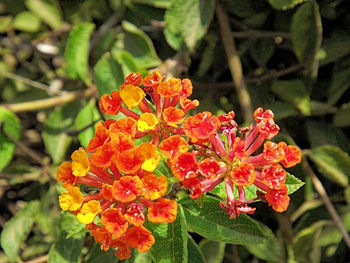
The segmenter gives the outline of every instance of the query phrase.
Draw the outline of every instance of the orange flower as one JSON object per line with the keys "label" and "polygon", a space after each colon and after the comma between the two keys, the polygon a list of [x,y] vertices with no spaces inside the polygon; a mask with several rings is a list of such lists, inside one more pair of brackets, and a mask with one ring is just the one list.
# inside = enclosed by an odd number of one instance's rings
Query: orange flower
{"label": "orange flower", "polygon": [[139,177],[137,176],[124,176],[119,180],[115,181],[113,184],[112,191],[113,197],[117,200],[125,203],[133,201],[138,197],[136,196],[142,195],[143,191],[143,184]]}
{"label": "orange flower", "polygon": [[168,159],[174,159],[178,157],[181,153],[184,153],[188,151],[188,145],[185,139],[182,137],[178,135],[174,135],[164,140],[160,143],[159,148],[162,154]]}
{"label": "orange flower", "polygon": [[135,86],[130,84],[127,84],[127,85],[121,88],[120,95],[126,106],[132,109],[138,105],[146,95],[143,91],[143,90],[138,87]]}
{"label": "orange flower", "polygon": [[155,130],[158,123],[159,123],[155,115],[151,113],[146,112],[141,115],[139,120],[137,122],[137,126],[138,130],[142,132],[144,131],[151,130]]}
{"label": "orange flower", "polygon": [[80,148],[79,150],[74,151],[72,155],[71,154],[72,164],[72,173],[77,177],[81,177],[86,176],[90,169],[90,165],[88,157],[86,153],[83,149],[84,148]]}
{"label": "orange flower", "polygon": [[90,156],[90,163],[98,167],[106,168],[110,166],[113,159],[116,153],[116,149],[114,145],[110,142],[109,142],[107,143],[106,143],[101,147],[98,148],[95,153]]}
{"label": "orange flower", "polygon": [[192,93],[193,88],[192,83],[189,79],[186,78],[181,81],[182,89],[180,96],[185,97],[189,97]]}
{"label": "orange flower", "polygon": [[185,121],[184,124],[184,129],[185,133],[190,139],[193,143],[200,143],[206,140],[219,129],[220,125],[220,122],[216,116],[211,116],[213,115],[209,112],[204,112],[200,113],[196,114],[198,115],[188,117]]}
{"label": "orange flower", "polygon": [[199,171],[204,177],[211,178],[216,177],[222,172],[220,164],[213,158],[204,158],[199,164]]}
{"label": "orange flower", "polygon": [[141,226],[143,225],[145,221],[145,217],[143,211],[143,207],[141,204],[133,202],[128,207],[125,214],[124,215],[125,219],[131,224],[135,226]]}
{"label": "orange flower", "polygon": [[278,164],[274,164],[269,166],[264,166],[263,170],[261,174],[262,178],[262,182],[266,184],[269,188],[278,189],[282,187],[284,185],[286,177],[286,172],[282,167],[282,166]]}
{"label": "orange flower", "polygon": [[279,131],[279,127],[275,124],[274,119],[274,115],[271,110],[267,110],[263,113],[263,108],[259,107],[261,108],[256,109],[254,113],[254,117],[256,121],[259,132],[265,136],[266,138],[270,139],[276,135]]}
{"label": "orange flower", "polygon": [[111,144],[114,146],[114,150],[118,152],[118,153],[123,152],[130,149],[134,148],[134,141],[130,135],[125,133],[119,132],[112,132],[110,135],[111,140]]}
{"label": "orange flower", "polygon": [[79,188],[77,187],[70,187],[68,190],[68,192],[63,192],[59,197],[59,204],[62,210],[67,211],[67,210],[71,211],[75,211],[79,210],[83,202],[83,200],[82,195]]}
{"label": "orange flower", "polygon": [[80,211],[77,215],[77,217],[78,221],[84,224],[88,224],[92,223],[97,215],[98,214],[102,211],[100,206],[100,202],[96,200],[91,200],[90,202],[84,203]]}
{"label": "orange flower", "polygon": [[121,86],[123,87],[129,84],[136,86],[139,86],[142,80],[142,74],[133,72],[134,73],[129,74],[125,79],[124,84]]}
{"label": "orange flower", "polygon": [[237,186],[247,186],[251,185],[254,182],[256,173],[254,167],[248,163],[244,162],[240,164],[240,166],[234,169],[230,172],[230,176],[233,183],[234,184]]}
{"label": "orange flower", "polygon": [[143,143],[139,146],[138,146],[136,150],[141,157],[143,161],[142,165],[142,169],[149,172],[153,172],[156,168],[161,158],[156,146],[150,143],[146,142],[147,143]]}
{"label": "orange flower", "polygon": [[109,250],[112,239],[112,237],[110,233],[103,227],[99,227],[95,225],[96,227],[92,228],[94,229],[89,229],[91,230],[91,234],[94,238],[96,243],[97,242],[101,244],[100,245],[101,250],[108,251],[108,248]]}
{"label": "orange flower", "polygon": [[95,135],[89,142],[89,144],[86,148],[86,151],[89,152],[95,152],[97,148],[101,147],[108,139],[109,137],[109,131],[105,126],[104,122],[100,121],[96,126]]}
{"label": "orange flower", "polygon": [[112,192],[112,185],[106,184],[102,184],[102,186],[100,192],[99,192],[102,197],[106,200],[110,201],[111,202],[115,201],[114,200]]}
{"label": "orange flower", "polygon": [[149,87],[156,88],[161,81],[166,77],[164,76],[160,76],[162,75],[158,72],[153,72],[152,75],[149,75],[145,77],[142,81],[142,84],[147,87]]}
{"label": "orange flower", "polygon": [[187,98],[182,97],[181,99],[180,97],[180,105],[182,109],[185,113],[189,110],[195,108],[199,106],[199,101],[197,100],[191,100]]}
{"label": "orange flower", "polygon": [[163,117],[164,121],[166,121],[168,125],[177,128],[179,123],[180,125],[184,120],[185,113],[180,109],[173,107],[167,107],[163,112]]}
{"label": "orange flower", "polygon": [[177,203],[175,200],[171,200],[163,198],[160,198],[150,206],[148,210],[148,219],[150,222],[157,223],[169,223],[175,221],[177,214]]}
{"label": "orange flower", "polygon": [[286,143],[282,142],[279,143],[284,150],[285,155],[283,160],[281,161],[284,167],[288,168],[292,167],[301,162],[301,153],[298,147],[289,145],[287,147]]}
{"label": "orange flower", "polygon": [[[230,152],[234,154],[234,157],[239,158],[237,159],[242,160],[247,157],[247,154],[245,150],[245,144],[244,140],[240,139],[241,138],[237,137],[234,142],[232,146],[232,152]],[[233,160],[233,155],[232,158]]]}
{"label": "orange flower", "polygon": [[198,176],[198,162],[194,154],[192,153],[188,152],[182,154],[171,163],[171,169],[173,173],[174,176],[180,181],[182,181],[186,178],[192,178]]}
{"label": "orange flower", "polygon": [[130,246],[125,243],[126,242],[114,240],[112,243],[112,246],[117,249],[116,250],[115,255],[121,260],[122,260],[130,258],[131,254],[132,250],[131,252]]}
{"label": "orange flower", "polygon": [[122,100],[119,91],[113,91],[110,96],[108,94],[104,94],[101,98],[99,102],[99,107],[102,113],[104,113],[110,115],[117,115],[122,105]]}
{"label": "orange flower", "polygon": [[138,153],[137,148],[133,148],[116,155],[116,165],[118,169],[122,172],[126,174],[133,174],[137,172],[141,167],[144,161],[141,156],[139,152]]}
{"label": "orange flower", "polygon": [[133,118],[127,117],[129,118],[123,118],[116,121],[110,125],[109,129],[111,133],[115,133],[122,132],[127,134],[134,138],[136,133],[136,126],[137,122]]}
{"label": "orange flower", "polygon": [[263,153],[264,158],[272,163],[276,163],[281,161],[283,160],[285,155],[284,150],[281,143],[277,144],[273,142],[269,141],[267,141],[266,143],[265,141]]}
{"label": "orange flower", "polygon": [[165,98],[170,98],[179,95],[182,90],[181,80],[176,78],[172,78],[168,80],[163,82],[158,83],[157,92],[159,94]]}
{"label": "orange flower", "polygon": [[167,190],[168,183],[166,177],[162,175],[158,177],[154,174],[148,174],[150,175],[146,175],[141,179],[145,188],[145,192],[144,194],[145,198],[149,199],[150,200],[155,200],[159,198],[165,194]]}
{"label": "orange flower", "polygon": [[135,227],[132,227],[127,230],[125,238],[123,238],[130,247],[136,248],[139,252],[143,253],[148,251],[152,246],[154,244],[155,240],[151,232],[144,227],[143,226],[139,227],[133,226]]}
{"label": "orange flower", "polygon": [[279,189],[268,189],[265,195],[265,197],[269,204],[274,210],[281,213],[287,210],[287,207],[288,209],[290,199],[288,195],[287,194],[288,190],[286,185],[284,185]]}
{"label": "orange flower", "polygon": [[68,188],[71,186],[73,186],[76,180],[76,178],[73,174],[72,171],[72,167],[70,163],[68,162],[64,162],[58,167],[57,176],[57,181],[59,182],[63,182],[63,187]]}
{"label": "orange flower", "polygon": [[110,208],[105,210],[104,210],[101,216],[101,222],[102,224],[109,233],[111,233],[113,238],[116,239],[120,238],[126,231],[128,228],[128,223],[120,211],[116,208]]}

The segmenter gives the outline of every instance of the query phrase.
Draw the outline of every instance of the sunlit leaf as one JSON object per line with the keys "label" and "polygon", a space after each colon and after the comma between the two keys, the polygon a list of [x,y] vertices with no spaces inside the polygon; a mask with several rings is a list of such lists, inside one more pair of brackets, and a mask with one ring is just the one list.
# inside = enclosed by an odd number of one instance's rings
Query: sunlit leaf
{"label": "sunlit leaf", "polygon": [[55,29],[61,26],[62,22],[61,14],[59,9],[59,5],[54,1],[46,0],[26,0],[25,2],[27,7],[47,24],[54,29]]}
{"label": "sunlit leaf", "polygon": [[268,0],[269,3],[276,9],[286,10],[287,9],[293,8],[297,5],[307,0]]}
{"label": "sunlit leaf", "polygon": [[193,50],[198,42],[205,34],[213,16],[215,9],[214,0],[173,0],[165,15],[166,27],[164,32],[167,42],[173,49],[178,50],[185,44],[190,50]]}
{"label": "sunlit leaf", "polygon": [[111,55],[110,53],[105,53],[102,57],[97,63],[94,69],[95,76],[94,77],[96,85],[100,95],[109,94],[113,91],[119,90],[121,85],[123,84],[124,78],[121,66]]}
{"label": "sunlit leaf", "polygon": [[88,61],[90,43],[89,42],[91,34],[95,27],[95,25],[91,23],[85,23],[76,25],[70,33],[65,52],[65,57],[67,64],[66,70],[69,77],[73,79],[79,79],[83,81],[88,84],[89,80]]}
{"label": "sunlit leaf", "polygon": [[188,262],[188,250],[187,246],[188,240],[186,222],[181,204],[180,206],[179,204],[178,209],[177,217],[175,221],[171,223],[153,223],[147,222],[146,227],[151,231],[155,238],[156,242],[152,247],[150,251],[153,259],[158,263],[165,263],[169,262],[176,263],[184,263]]}
{"label": "sunlit leaf", "polygon": [[39,18],[32,12],[28,11],[24,11],[20,13],[19,13],[14,19],[12,23],[13,28],[17,29],[18,30],[29,32],[36,32],[39,30],[40,26],[41,23]]}

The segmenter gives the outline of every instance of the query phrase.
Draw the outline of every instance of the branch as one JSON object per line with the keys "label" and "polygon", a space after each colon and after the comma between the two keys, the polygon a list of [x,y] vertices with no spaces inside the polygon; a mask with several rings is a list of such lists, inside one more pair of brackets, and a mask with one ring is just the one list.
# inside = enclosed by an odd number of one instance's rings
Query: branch
{"label": "branch", "polygon": [[339,215],[338,214],[329,198],[327,193],[324,187],[321,182],[313,171],[309,164],[307,160],[305,158],[304,163],[304,167],[306,170],[311,179],[315,189],[318,193],[323,201],[323,202],[325,206],[332,218],[336,226],[340,231],[343,237],[345,242],[349,249],[350,251],[350,238],[349,234],[345,228]]}
{"label": "branch", "polygon": [[62,95],[50,98],[39,100],[27,102],[14,104],[4,104],[0,105],[15,113],[19,112],[34,111],[35,111],[56,106],[68,103],[81,98],[93,96],[96,92],[96,88],[95,87],[91,87],[91,88],[85,90],[81,90],[70,92],[68,92],[62,93]]}
{"label": "branch", "polygon": [[291,34],[284,32],[266,31],[248,30],[249,31],[241,32],[232,32],[233,37],[240,38],[249,38],[253,39],[258,38],[274,38],[278,37],[285,38],[291,38]]}
{"label": "branch", "polygon": [[233,80],[235,88],[238,94],[239,101],[243,112],[244,119],[247,123],[253,120],[253,110],[251,102],[250,96],[246,88],[242,70],[242,65],[236,49],[234,40],[232,37],[231,31],[228,18],[226,13],[224,9],[217,2],[216,11],[217,17],[219,22],[221,35],[223,42],[226,54],[228,61],[229,67]]}

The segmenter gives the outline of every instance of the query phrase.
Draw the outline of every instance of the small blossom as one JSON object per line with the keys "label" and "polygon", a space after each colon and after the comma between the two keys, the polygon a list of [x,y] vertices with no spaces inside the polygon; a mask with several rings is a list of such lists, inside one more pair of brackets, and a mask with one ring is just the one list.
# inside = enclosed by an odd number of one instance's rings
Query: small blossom
{"label": "small blossom", "polygon": [[72,161],[72,170],[74,175],[78,177],[82,177],[84,176],[89,172],[90,166],[89,160],[87,155],[83,148],[78,149],[80,150],[73,151],[75,152],[71,155]]}
{"label": "small blossom", "polygon": [[90,202],[84,203],[80,211],[77,215],[77,217],[78,221],[84,224],[88,224],[92,223],[97,215],[97,214],[101,212],[100,203],[100,202],[95,200],[91,200]]}

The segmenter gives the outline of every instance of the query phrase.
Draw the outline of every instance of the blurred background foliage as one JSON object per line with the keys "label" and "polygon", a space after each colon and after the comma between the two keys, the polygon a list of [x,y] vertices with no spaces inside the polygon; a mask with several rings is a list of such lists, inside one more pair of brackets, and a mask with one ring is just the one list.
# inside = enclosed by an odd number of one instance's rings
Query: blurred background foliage
{"label": "blurred background foliage", "polygon": [[[346,0],[224,0],[220,1],[210,0],[25,0],[0,0],[0,7],[0,209],[1,245],[0,262],[89,262],[118,262],[114,254],[101,252],[83,226],[70,215],[59,211],[57,200],[58,194],[62,189],[56,185],[55,175],[58,164],[69,158],[71,152],[81,145],[85,147],[94,133],[94,124],[101,119],[96,103],[100,95],[118,89],[126,75],[132,72],[148,73],[155,69],[169,76],[190,78],[194,85],[193,97],[201,101],[198,111],[209,110],[216,114],[234,110],[240,123],[249,122],[249,111],[259,106],[272,109],[281,128],[280,138],[303,149],[303,163],[290,171],[306,183],[304,187],[292,195],[290,207],[286,213],[278,214],[264,204],[256,203],[258,209],[252,217],[270,228],[273,244],[257,246],[242,246],[206,239],[194,233],[188,244],[192,262],[349,262],[350,198],[349,176],[350,172],[350,100],[350,12]],[[128,262],[152,262],[151,256],[147,253],[134,255]],[[242,64],[243,76],[238,70]],[[241,98],[249,99],[246,104]]]}

